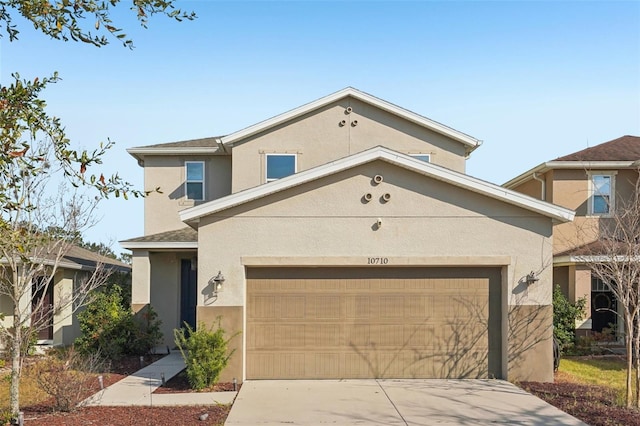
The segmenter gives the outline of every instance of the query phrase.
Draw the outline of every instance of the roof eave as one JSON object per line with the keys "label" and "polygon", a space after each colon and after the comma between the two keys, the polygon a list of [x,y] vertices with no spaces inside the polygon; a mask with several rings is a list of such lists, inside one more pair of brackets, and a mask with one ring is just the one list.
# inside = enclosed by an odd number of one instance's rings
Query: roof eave
{"label": "roof eave", "polygon": [[190,250],[198,248],[198,242],[136,242],[120,241],[119,243],[123,248],[131,250],[152,249]]}
{"label": "roof eave", "polygon": [[533,168],[502,184],[503,187],[510,188],[520,185],[532,179],[534,173],[544,173],[553,169],[581,169],[585,170],[602,169],[617,169],[637,167],[637,161],[632,161],[626,160],[624,161],[551,161],[543,163]]}

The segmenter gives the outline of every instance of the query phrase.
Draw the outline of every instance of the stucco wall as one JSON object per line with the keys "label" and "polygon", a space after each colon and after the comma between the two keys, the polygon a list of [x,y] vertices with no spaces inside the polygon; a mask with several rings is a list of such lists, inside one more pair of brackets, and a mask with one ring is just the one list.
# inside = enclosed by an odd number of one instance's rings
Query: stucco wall
{"label": "stucco wall", "polygon": [[[389,259],[389,266],[410,265],[474,265],[491,256],[501,259],[495,266],[503,266],[504,316],[511,306],[550,306],[551,299],[551,220],[536,214],[417,174],[380,161],[376,161],[231,209],[203,218],[200,223],[199,238],[199,303],[205,305],[206,294],[212,290],[207,281],[221,269],[226,278],[225,287],[211,306],[245,306],[245,263],[252,258],[262,257],[276,265],[294,262],[296,258],[325,265],[335,264],[359,266],[367,265],[369,258],[384,257]],[[541,356],[543,367],[550,366],[551,342],[543,337],[538,345],[549,349],[547,357],[545,350],[521,354],[522,359],[533,361]],[[540,279],[535,284],[525,285],[523,278],[534,270]],[[384,182],[373,186],[371,178],[377,174],[383,175]],[[381,202],[380,197],[387,192],[392,196],[388,203]],[[550,373],[543,369],[539,376],[541,380],[547,380]],[[374,196],[371,202],[365,202],[362,197],[369,192]],[[382,224],[380,228],[375,225],[379,218]],[[509,334],[505,327],[503,335]]]}
{"label": "stucco wall", "polygon": [[[269,153],[290,153],[297,154],[297,170],[301,171],[315,167],[379,145],[401,152],[411,154],[431,154],[431,162],[461,172],[465,171],[465,147],[460,143],[354,99],[346,98],[268,131],[237,142],[233,149],[233,178],[232,191],[236,192],[265,183],[265,155]],[[345,114],[346,107],[350,107],[354,110],[349,114]],[[339,124],[344,120],[345,125]]]}
{"label": "stucco wall", "polygon": [[144,216],[145,236],[166,231],[180,229],[186,226],[179,219],[178,212],[202,202],[196,202],[186,199],[184,190],[185,180],[185,161],[205,161],[205,200],[210,201],[231,193],[231,160],[229,156],[145,156],[144,168],[145,190],[152,191],[159,186],[162,193],[151,192],[144,200]]}

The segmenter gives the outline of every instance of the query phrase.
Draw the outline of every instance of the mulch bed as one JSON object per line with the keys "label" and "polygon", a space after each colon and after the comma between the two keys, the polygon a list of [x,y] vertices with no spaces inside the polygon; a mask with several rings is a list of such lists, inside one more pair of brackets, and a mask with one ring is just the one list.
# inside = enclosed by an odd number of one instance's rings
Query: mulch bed
{"label": "mulch bed", "polygon": [[[156,394],[185,393],[194,392],[189,383],[185,370],[183,370],[165,383],[165,385],[160,387],[152,393]],[[212,386],[214,387],[204,389],[198,392],[219,392],[234,391],[234,384],[231,382],[222,382]],[[235,390],[239,391],[242,384],[236,384]]]}
{"label": "mulch bed", "polygon": [[563,382],[550,383],[528,382],[518,383],[522,388],[547,402],[592,426],[640,426],[640,411],[616,406],[616,391],[597,386]]}
{"label": "mulch bed", "polygon": [[[32,406],[22,407],[25,419],[25,425],[74,426],[94,425],[117,426],[152,425],[183,425],[187,424],[210,425],[223,425],[228,415],[231,407],[224,405],[197,406],[151,407],[140,406],[122,407],[83,407],[72,413],[51,413],[51,402],[46,401],[41,404]],[[141,368],[139,357],[126,357],[121,360],[111,364],[110,372],[102,374],[105,388],[137,371]],[[177,378],[169,387],[165,386],[159,393],[165,393],[188,392],[188,389],[178,390],[185,387],[183,381]],[[147,366],[165,355],[153,355],[145,357],[142,367]],[[97,377],[95,387],[88,391],[86,398],[100,390]],[[231,386],[231,391],[234,385],[230,383],[220,388]]]}

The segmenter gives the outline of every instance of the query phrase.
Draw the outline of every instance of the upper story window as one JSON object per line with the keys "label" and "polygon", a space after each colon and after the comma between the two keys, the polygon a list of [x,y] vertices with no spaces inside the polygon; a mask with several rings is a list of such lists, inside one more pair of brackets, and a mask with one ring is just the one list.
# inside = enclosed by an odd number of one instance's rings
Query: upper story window
{"label": "upper story window", "polygon": [[187,199],[199,201],[204,199],[205,187],[204,178],[205,174],[204,172],[205,166],[203,161],[185,161],[185,193]]}
{"label": "upper story window", "polygon": [[266,181],[270,182],[296,173],[297,159],[295,154],[266,154]]}
{"label": "upper story window", "polygon": [[422,161],[429,163],[430,161],[430,154],[409,154],[413,157]]}
{"label": "upper story window", "polygon": [[589,215],[610,215],[614,207],[615,174],[610,172],[603,172],[601,173],[590,173],[590,188],[589,211]]}

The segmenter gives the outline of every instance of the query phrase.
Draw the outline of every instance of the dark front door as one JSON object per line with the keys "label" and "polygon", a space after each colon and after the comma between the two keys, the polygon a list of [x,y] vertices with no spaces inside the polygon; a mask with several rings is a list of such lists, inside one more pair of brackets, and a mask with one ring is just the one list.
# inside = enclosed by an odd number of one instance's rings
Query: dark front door
{"label": "dark front door", "polygon": [[49,277],[37,277],[32,286],[32,320],[38,329],[38,340],[53,340],[53,283],[50,281],[48,286],[46,281],[49,281]]}
{"label": "dark front door", "polygon": [[602,332],[606,328],[615,331],[615,325],[617,322],[617,304],[613,292],[609,291],[592,291],[591,296],[592,331]]}
{"label": "dark front door", "polygon": [[183,259],[181,262],[181,274],[180,311],[180,325],[184,326],[185,321],[195,331],[196,323],[197,290],[197,270],[192,267],[192,261],[188,259]]}

